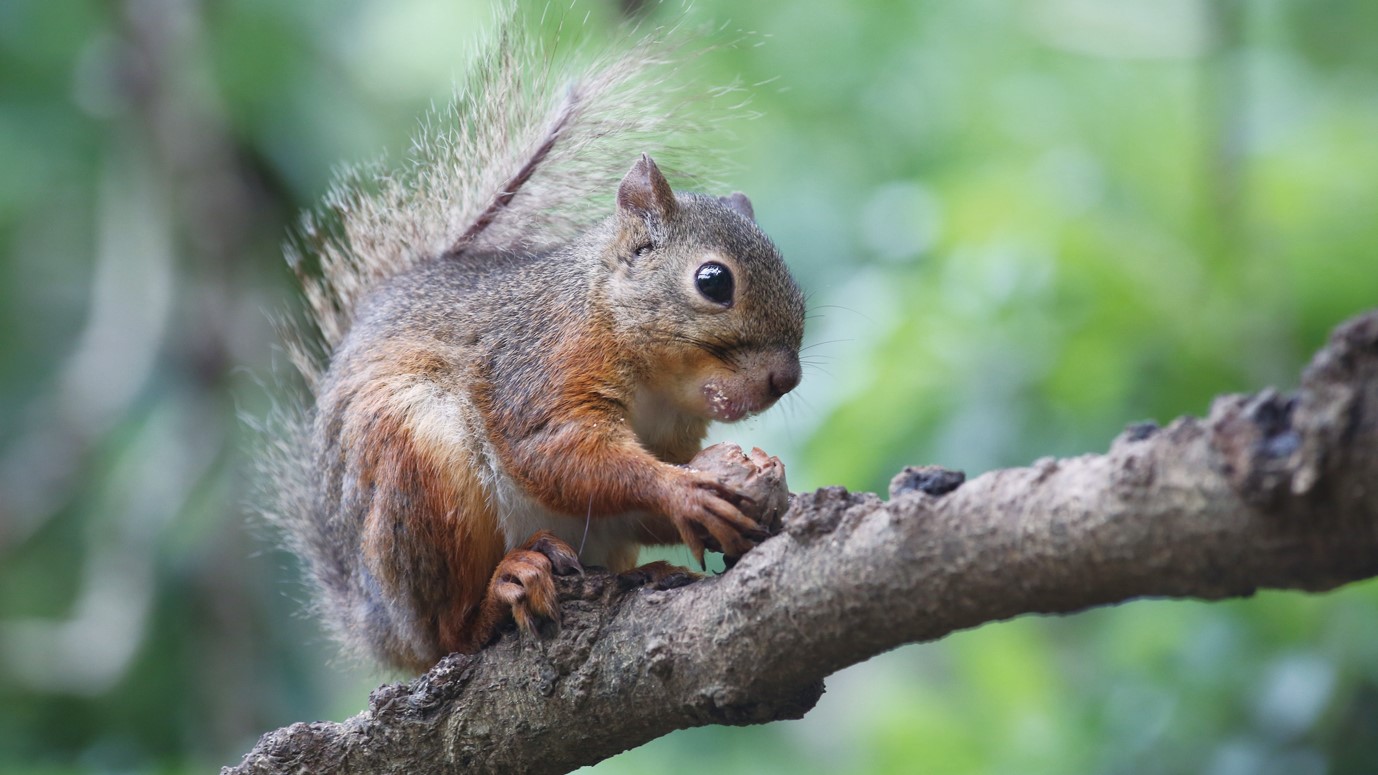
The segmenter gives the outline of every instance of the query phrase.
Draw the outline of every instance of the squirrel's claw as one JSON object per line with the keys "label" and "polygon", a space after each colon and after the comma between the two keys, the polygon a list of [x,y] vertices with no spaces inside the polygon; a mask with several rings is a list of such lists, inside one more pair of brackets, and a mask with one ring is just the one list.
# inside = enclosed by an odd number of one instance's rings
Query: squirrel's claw
{"label": "squirrel's claw", "polygon": [[740,556],[767,535],[760,525],[742,513],[738,505],[745,503],[745,497],[725,486],[712,475],[704,472],[687,471],[688,480],[681,480],[670,508],[666,508],[684,543],[700,566],[704,568],[704,550],[709,549],[720,551],[729,556]]}
{"label": "squirrel's claw", "polygon": [[568,544],[549,531],[541,530],[536,533],[524,544],[522,548],[537,552],[545,556],[551,563],[552,572],[556,575],[561,576],[577,574],[583,576],[584,570],[576,551]]}
{"label": "squirrel's claw", "polygon": [[693,558],[701,570],[706,570],[705,555],[705,546],[703,540],[691,530],[687,530],[681,529],[682,537]]}
{"label": "squirrel's claw", "polygon": [[656,590],[667,590],[687,585],[701,578],[700,574],[662,560],[645,564],[619,574],[617,578],[620,586],[625,590],[639,587],[649,587]]}

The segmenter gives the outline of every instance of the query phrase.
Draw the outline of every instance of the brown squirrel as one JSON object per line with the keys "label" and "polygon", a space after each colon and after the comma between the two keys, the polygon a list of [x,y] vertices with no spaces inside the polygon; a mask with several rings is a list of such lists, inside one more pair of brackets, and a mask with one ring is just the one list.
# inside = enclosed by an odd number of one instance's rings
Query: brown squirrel
{"label": "brown squirrel", "polygon": [[[404,172],[354,172],[328,199],[331,219],[307,218],[304,248],[288,250],[296,266],[307,252],[320,260],[320,276],[304,279],[316,335],[299,333],[293,354],[315,397],[279,417],[277,440],[265,461],[277,493],[269,513],[311,568],[322,614],[340,639],[395,667],[423,671],[446,653],[478,650],[511,618],[528,633],[558,616],[551,575],[578,571],[583,563],[630,570],[640,545],[683,542],[701,562],[705,546],[740,555],[764,535],[738,508],[743,499],[711,475],[684,466],[699,451],[710,420],[731,422],[767,408],[798,384],[805,301],[777,250],[755,222],[748,198],[676,193],[644,152],[621,180],[602,218],[590,217],[619,155],[621,168],[674,120],[675,111],[655,104],[665,84],[649,73],[664,64],[660,32],[567,77],[557,70],[510,19],[446,118],[451,129],[425,129]],[[659,578],[678,569],[648,565],[642,577]]]}

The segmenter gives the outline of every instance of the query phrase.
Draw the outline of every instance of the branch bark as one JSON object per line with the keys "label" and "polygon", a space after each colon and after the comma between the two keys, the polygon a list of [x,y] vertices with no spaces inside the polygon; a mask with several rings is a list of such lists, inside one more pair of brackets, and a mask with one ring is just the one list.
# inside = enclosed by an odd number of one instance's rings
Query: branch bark
{"label": "branch bark", "polygon": [[1182,418],[1161,429],[1150,424],[1130,426],[1105,454],[1037,461],[1031,467],[993,471],[966,483],[942,469],[906,469],[892,483],[889,501],[832,487],[794,497],[780,533],[754,549],[726,574],[674,590],[622,589],[615,578],[598,572],[562,581],[564,626],[557,636],[537,641],[510,634],[476,656],[449,656],[421,678],[376,689],[367,710],[342,723],[301,723],[267,734],[231,773],[324,772],[566,772],[679,729],[709,724],[747,724],[799,717],[817,702],[826,675],[904,643],[934,640],[961,629],[1029,613],[1064,613],[1145,596],[1221,599],[1272,587],[1317,592],[1378,574],[1378,310],[1340,326],[1307,369],[1295,396],[1272,392],[1217,398],[1207,419]]}

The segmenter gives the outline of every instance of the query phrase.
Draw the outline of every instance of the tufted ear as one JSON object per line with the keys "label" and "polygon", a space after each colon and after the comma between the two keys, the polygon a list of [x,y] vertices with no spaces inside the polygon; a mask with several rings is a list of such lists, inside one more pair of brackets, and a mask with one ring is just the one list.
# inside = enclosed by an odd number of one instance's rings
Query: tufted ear
{"label": "tufted ear", "polygon": [[725,205],[730,209],[744,216],[748,219],[754,221],[754,211],[751,203],[747,196],[740,192],[736,192],[726,197],[718,197],[719,201]]}
{"label": "tufted ear", "polygon": [[643,153],[641,157],[622,180],[618,189],[617,202],[620,209],[630,214],[646,218],[667,219],[675,212],[677,205],[674,193],[663,175],[650,157]]}

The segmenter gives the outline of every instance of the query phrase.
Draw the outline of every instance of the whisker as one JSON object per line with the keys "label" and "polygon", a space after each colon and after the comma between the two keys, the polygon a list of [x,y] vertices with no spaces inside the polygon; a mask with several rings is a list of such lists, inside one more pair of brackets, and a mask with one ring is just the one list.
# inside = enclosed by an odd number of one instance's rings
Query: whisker
{"label": "whisker", "polygon": [[710,337],[699,337],[687,335],[673,330],[658,328],[647,329],[652,342],[663,344],[683,344],[703,350],[734,371],[740,368],[740,362],[737,354],[740,348],[724,338],[719,336]]}
{"label": "whisker", "polygon": [[582,559],[582,556],[588,535],[591,522],[593,496],[591,493],[583,534],[579,548],[576,554]]}
{"label": "whisker", "polygon": [[827,340],[813,343],[800,349],[801,353],[816,347],[827,345],[842,343],[849,343],[857,341],[853,338],[842,338],[840,339]]}

